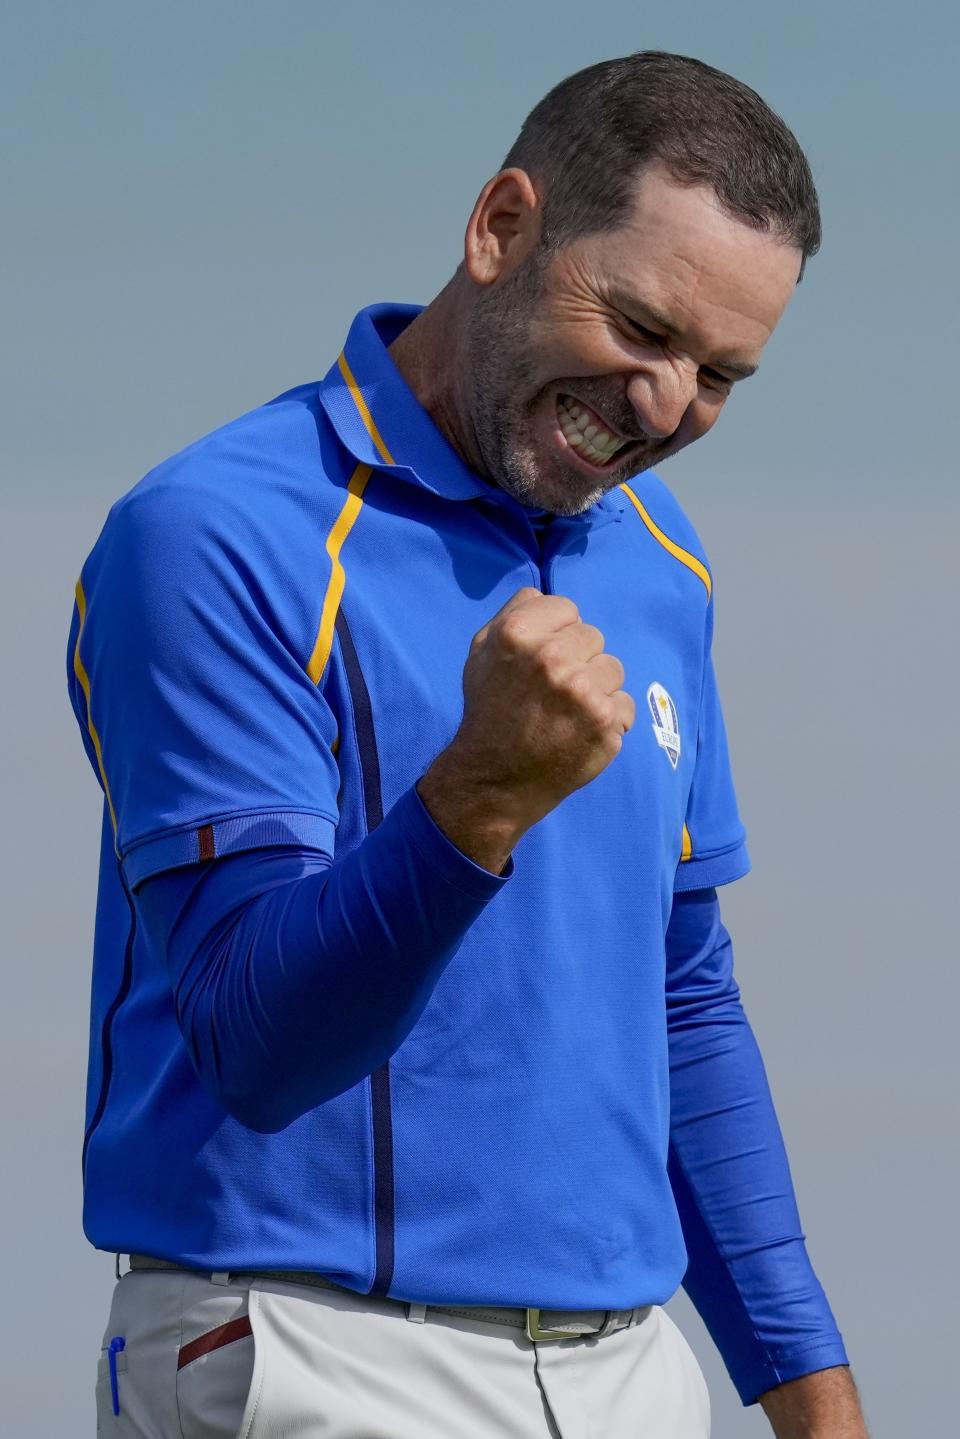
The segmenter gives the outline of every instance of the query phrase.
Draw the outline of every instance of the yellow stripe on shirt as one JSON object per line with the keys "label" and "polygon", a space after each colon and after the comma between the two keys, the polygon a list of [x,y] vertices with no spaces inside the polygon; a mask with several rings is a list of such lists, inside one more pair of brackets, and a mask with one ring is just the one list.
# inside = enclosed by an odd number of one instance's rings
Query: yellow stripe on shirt
{"label": "yellow stripe on shirt", "polygon": [[338,365],[364,425],[368,432],[381,459],[387,464],[392,465],[396,463],[390,451],[382,437],[346,359],[345,353],[341,352],[338,358]]}
{"label": "yellow stripe on shirt", "polygon": [[372,471],[370,466],[362,463],[357,465],[348,484],[348,494],[339,514],[328,535],[325,548],[333,564],[323,603],[319,629],[314,648],[307,666],[307,673],[315,684],[319,684],[332,650],[335,623],[345,585],[345,573],[340,558],[340,550],[362,508],[362,497]]}
{"label": "yellow stripe on shirt", "polygon": [[73,670],[84,694],[87,713],[87,727],[96,757],[101,780],[115,838],[117,834],[117,821],[104,764],[101,742],[92,717],[90,680],[80,655],[80,645],[87,612],[87,606],[81,578],[77,579],[75,594],[79,618],[79,625],[73,660]]}
{"label": "yellow stripe on shirt", "polygon": [[690,860],[692,856],[692,840],[687,825],[684,823],[682,831],[682,839],[680,861],[685,862]]}
{"label": "yellow stripe on shirt", "polygon": [[708,600],[712,592],[712,583],[710,573],[699,559],[675,543],[660,529],[628,484],[623,483],[620,487],[632,502],[649,532],[672,556],[698,576],[706,587]]}

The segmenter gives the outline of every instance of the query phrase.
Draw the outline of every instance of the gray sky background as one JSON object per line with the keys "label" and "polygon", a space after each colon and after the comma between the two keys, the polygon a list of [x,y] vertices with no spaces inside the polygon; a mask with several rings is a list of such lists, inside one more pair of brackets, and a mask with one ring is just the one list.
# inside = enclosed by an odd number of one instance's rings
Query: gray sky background
{"label": "gray sky background", "polygon": [[[751,384],[739,389],[714,434],[663,469],[699,528],[717,575],[719,674],[755,872],[723,895],[745,1003],[761,1043],[788,1146],[810,1249],[848,1344],[876,1439],[946,1431],[955,1412],[956,1015],[955,867],[957,678],[955,389],[959,11],[931,3],[686,3],[414,4],[68,3],[32,0],[5,5],[0,30],[2,385],[3,760],[6,992],[2,1018],[5,1180],[0,1193],[7,1300],[1,1321],[5,1420],[18,1439],[93,1432],[94,1367],[113,1282],[112,1261],[81,1236],[79,1171],[100,798],[65,698],[64,653],[75,578],[111,503],[159,459],[246,409],[329,368],[355,310],[375,300],[427,301],[454,270],[474,194],[499,164],[528,108],[560,77],[598,59],[652,46],[695,55],[746,79],[785,117],[809,153],[821,195],[826,238]],[[670,1305],[708,1373],[717,1439],[768,1433],[760,1409],[742,1410],[698,1318],[681,1296]]]}

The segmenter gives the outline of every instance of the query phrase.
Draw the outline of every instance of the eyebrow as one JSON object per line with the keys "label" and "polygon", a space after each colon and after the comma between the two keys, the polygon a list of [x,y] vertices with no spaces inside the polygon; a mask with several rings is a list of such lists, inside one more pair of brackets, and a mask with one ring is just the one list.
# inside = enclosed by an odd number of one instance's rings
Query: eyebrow
{"label": "eyebrow", "polygon": [[[644,317],[672,335],[676,333],[676,328],[668,317],[647,301],[635,297],[625,301],[631,309],[639,311]],[[707,368],[715,368],[727,370],[738,380],[746,379],[757,373],[759,365],[746,365],[732,358],[718,356]],[[620,313],[634,323],[638,323],[627,310],[620,309]]]}

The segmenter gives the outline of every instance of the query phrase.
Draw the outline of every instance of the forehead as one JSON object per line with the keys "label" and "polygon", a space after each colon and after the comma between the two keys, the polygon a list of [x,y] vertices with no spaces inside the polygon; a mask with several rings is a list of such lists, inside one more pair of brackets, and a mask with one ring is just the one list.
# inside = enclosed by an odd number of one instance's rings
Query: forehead
{"label": "forehead", "polygon": [[677,330],[691,327],[711,339],[729,338],[732,326],[740,343],[762,346],[776,324],[797,284],[801,251],[774,233],[759,231],[723,211],[711,187],[680,184],[659,165],[645,170],[636,183],[632,208],[616,230],[584,237],[577,245],[581,263],[615,302],[644,301],[670,317]]}

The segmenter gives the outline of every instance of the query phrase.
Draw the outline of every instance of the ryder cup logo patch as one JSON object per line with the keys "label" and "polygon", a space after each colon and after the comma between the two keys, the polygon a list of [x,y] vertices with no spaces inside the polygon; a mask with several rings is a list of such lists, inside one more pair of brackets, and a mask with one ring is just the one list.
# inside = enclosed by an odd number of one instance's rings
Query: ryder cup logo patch
{"label": "ryder cup logo patch", "polygon": [[653,721],[652,726],[657,742],[667,755],[673,769],[677,767],[681,748],[677,710],[672,698],[666,689],[659,682],[653,682],[647,690],[647,700]]}

